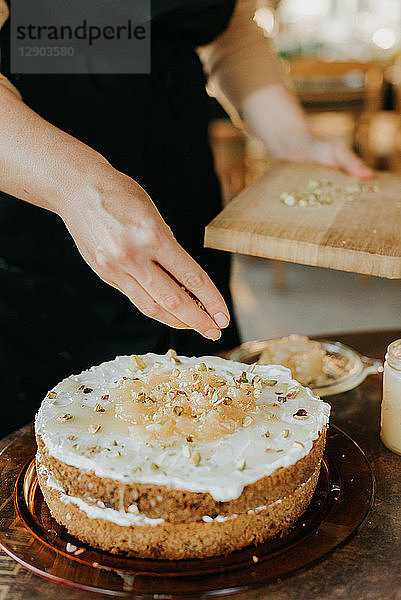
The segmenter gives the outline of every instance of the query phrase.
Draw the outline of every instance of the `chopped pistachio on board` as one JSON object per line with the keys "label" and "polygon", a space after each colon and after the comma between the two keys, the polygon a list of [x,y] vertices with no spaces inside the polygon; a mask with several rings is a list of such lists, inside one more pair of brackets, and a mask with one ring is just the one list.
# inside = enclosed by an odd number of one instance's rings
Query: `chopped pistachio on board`
{"label": "chopped pistachio on board", "polygon": [[326,205],[330,205],[341,199],[352,201],[362,193],[377,193],[380,189],[379,185],[371,183],[355,183],[342,186],[326,180],[311,180],[306,184],[306,189],[299,191],[285,191],[280,194],[280,199],[283,204],[290,207],[321,207]]}

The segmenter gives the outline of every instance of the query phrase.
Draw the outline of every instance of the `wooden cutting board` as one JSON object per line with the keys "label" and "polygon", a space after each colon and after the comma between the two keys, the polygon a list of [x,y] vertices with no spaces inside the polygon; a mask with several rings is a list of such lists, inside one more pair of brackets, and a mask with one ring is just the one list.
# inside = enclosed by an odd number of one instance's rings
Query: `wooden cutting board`
{"label": "wooden cutting board", "polygon": [[[205,229],[205,247],[245,254],[389,278],[401,278],[401,177],[386,173],[380,173],[367,182],[379,186],[373,191],[362,191],[352,194],[340,191],[362,182],[339,171],[310,164],[279,162],[236,197]],[[310,181],[329,181],[339,189],[332,204],[315,207],[286,206],[279,198],[283,192],[305,192]]]}

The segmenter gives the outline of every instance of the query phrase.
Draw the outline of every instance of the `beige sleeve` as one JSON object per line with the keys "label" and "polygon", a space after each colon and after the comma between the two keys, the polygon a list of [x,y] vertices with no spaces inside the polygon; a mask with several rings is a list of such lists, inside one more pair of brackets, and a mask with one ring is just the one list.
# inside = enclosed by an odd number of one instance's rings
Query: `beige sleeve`
{"label": "beige sleeve", "polygon": [[209,77],[208,85],[225,107],[227,101],[239,112],[245,98],[260,88],[278,83],[285,83],[285,75],[280,62],[271,46],[270,40],[266,38],[262,30],[253,19],[256,8],[256,0],[237,0],[232,17],[227,28],[215,41],[198,49],[198,53],[202,61],[206,73]]}
{"label": "beige sleeve", "polygon": [[[5,76],[0,73],[0,86],[6,87],[8,89],[13,92],[16,96],[22,98],[19,92],[17,89]],[[0,30],[9,15],[8,7],[5,2],[5,0],[0,0]]]}

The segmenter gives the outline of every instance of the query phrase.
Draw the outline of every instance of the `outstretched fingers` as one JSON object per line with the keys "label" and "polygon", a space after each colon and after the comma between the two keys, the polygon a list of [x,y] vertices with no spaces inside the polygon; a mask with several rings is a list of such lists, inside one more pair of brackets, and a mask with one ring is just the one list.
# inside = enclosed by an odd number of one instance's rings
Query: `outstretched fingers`
{"label": "outstretched fingers", "polygon": [[121,279],[118,286],[114,285],[121,291],[131,300],[143,314],[176,329],[189,329],[190,327],[175,316],[166,310],[159,304],[152,297],[130,274],[126,274]]}
{"label": "outstretched fingers", "polygon": [[178,282],[156,263],[152,263],[146,267],[146,273],[138,277],[139,282],[159,306],[179,320],[209,339],[216,340],[220,338],[221,334],[220,329],[210,315],[197,304],[186,292]]}
{"label": "outstretched fingers", "polygon": [[172,243],[175,244],[174,252],[168,252],[158,256],[158,261],[162,267],[174,277],[184,288],[190,292],[199,300],[214,323],[220,329],[228,326],[230,319],[228,308],[222,296],[208,275],[188,253],[174,240]]}

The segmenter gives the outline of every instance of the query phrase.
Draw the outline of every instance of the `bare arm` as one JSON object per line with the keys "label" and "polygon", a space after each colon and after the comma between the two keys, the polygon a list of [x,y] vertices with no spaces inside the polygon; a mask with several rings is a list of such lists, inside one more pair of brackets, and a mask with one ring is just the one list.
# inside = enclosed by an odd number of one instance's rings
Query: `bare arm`
{"label": "bare arm", "polygon": [[[219,339],[220,329],[229,323],[229,313],[222,297],[208,276],[178,243],[147,194],[134,180],[113,168],[99,153],[45,121],[23,103],[11,90],[0,84],[0,189],[20,199],[56,213],[63,219],[84,259],[103,280],[119,289],[145,314],[176,328],[193,328],[209,339]],[[207,313],[201,310],[174,280],[176,280],[192,292],[206,307]]]}
{"label": "bare arm", "polygon": [[304,112],[287,84],[287,80],[280,63],[273,50],[270,42],[253,20],[257,4],[256,0],[237,0],[234,12],[228,27],[214,42],[198,50],[202,60],[213,91],[226,110],[232,115],[239,115],[256,135],[262,140],[272,156],[276,158],[314,162],[340,168],[356,176],[367,177],[372,175],[372,171],[346,147],[322,141],[313,136],[309,130]]}
{"label": "bare arm", "polygon": [[89,191],[96,181],[91,181],[94,177],[96,169],[102,169],[106,172],[109,165],[103,157],[92,149],[44,120],[31,110],[10,90],[1,85],[0,90],[0,156],[0,183],[3,191],[23,200],[54,212],[59,213],[69,200],[75,197],[77,193],[82,192],[83,178],[83,164],[88,164],[88,174],[84,179]]}
{"label": "bare arm", "polygon": [[278,83],[255,91],[243,101],[242,108],[243,117],[250,129],[254,131],[263,142],[271,155],[276,158],[298,161],[308,161],[333,167],[337,167],[356,177],[371,177],[373,173],[351,150],[344,145],[336,144],[321,140],[312,135],[308,127],[304,113],[295,97],[283,85]]}

